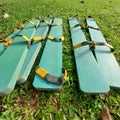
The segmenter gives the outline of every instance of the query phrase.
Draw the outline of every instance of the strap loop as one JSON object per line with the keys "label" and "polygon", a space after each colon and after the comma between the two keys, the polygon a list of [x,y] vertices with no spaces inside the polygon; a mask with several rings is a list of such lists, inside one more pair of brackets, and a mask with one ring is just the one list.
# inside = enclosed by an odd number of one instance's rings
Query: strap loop
{"label": "strap loop", "polygon": [[5,41],[4,47],[6,48],[13,43],[13,41],[14,37],[17,37],[18,36],[23,38],[27,43],[27,46],[29,49],[30,45],[30,40],[27,36],[23,35],[19,35],[21,34],[17,35],[16,35],[11,38]]}
{"label": "strap loop", "polygon": [[45,79],[45,80],[55,84],[62,85],[65,81],[67,78],[67,71],[64,69],[62,69],[63,75],[62,77],[57,77],[50,74],[44,69],[41,67],[37,66],[36,70],[36,74],[38,74],[41,78]]}
{"label": "strap loop", "polygon": [[100,30],[101,29],[93,26],[88,26],[88,28],[91,28],[96,30]]}
{"label": "strap loop", "polygon": [[56,38],[52,36],[50,36],[46,37],[50,40],[57,42],[59,42],[64,41],[64,37],[63,36],[60,38]]}
{"label": "strap loop", "polygon": [[113,46],[109,44],[104,42],[99,42],[89,41],[86,41],[82,42],[74,46],[73,49],[76,49],[83,46],[88,45],[90,46],[90,50],[94,50],[96,46],[96,45],[101,46],[106,46],[110,48],[112,52],[113,50],[114,52],[114,47]]}
{"label": "strap loop", "polygon": [[5,41],[4,47],[6,48],[13,43],[13,39],[12,38],[10,39]]}
{"label": "strap loop", "polygon": [[37,36],[32,39],[35,41],[40,41],[44,39],[40,36]]}
{"label": "strap loop", "polygon": [[35,36],[31,41],[31,45],[32,45],[34,41],[42,41],[44,39],[40,36]]}
{"label": "strap loop", "polygon": [[28,20],[23,21],[22,23],[20,23],[19,27],[16,28],[19,29],[23,29],[24,28],[25,22],[27,22],[34,26],[36,27],[34,28],[37,28],[36,24],[32,21]]}

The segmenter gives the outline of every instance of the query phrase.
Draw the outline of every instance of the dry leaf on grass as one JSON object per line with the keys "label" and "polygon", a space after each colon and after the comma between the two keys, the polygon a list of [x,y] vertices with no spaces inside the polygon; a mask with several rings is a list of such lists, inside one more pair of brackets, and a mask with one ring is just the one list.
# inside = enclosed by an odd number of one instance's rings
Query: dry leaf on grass
{"label": "dry leaf on grass", "polygon": [[105,106],[102,112],[102,120],[112,120],[111,116],[109,112],[109,108],[106,106]]}

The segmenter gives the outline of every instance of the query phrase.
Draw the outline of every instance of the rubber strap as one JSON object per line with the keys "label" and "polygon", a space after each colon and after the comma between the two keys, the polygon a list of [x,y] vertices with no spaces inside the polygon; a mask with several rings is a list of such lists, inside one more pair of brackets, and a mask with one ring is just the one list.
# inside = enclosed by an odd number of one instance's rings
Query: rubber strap
{"label": "rubber strap", "polygon": [[21,37],[27,42],[27,46],[29,49],[30,45],[30,39],[26,36],[22,35],[18,34],[20,35],[16,35],[9,39],[5,41],[4,47],[6,48],[13,43],[13,38],[17,36]]}
{"label": "rubber strap", "polygon": [[88,26],[88,28],[91,28],[96,30],[100,30],[101,29],[93,26]]}
{"label": "rubber strap", "polygon": [[34,26],[36,27],[34,28],[37,28],[36,24],[32,21],[28,20],[23,21],[22,23],[20,23],[19,27],[16,28],[19,29],[23,29],[24,28],[25,22],[27,22]]}
{"label": "rubber strap", "polygon": [[36,36],[32,39],[35,41],[40,41],[44,39],[40,36]]}
{"label": "rubber strap", "polygon": [[83,26],[82,25],[78,23],[78,24],[75,25],[68,30],[73,30],[71,29],[75,28],[79,26]]}
{"label": "rubber strap", "polygon": [[31,40],[31,44],[33,44],[34,41],[42,41],[44,39],[40,36],[36,36]]}
{"label": "rubber strap", "polygon": [[59,42],[64,41],[64,37],[63,36],[60,38],[56,38],[52,36],[50,36],[46,37],[50,40],[57,42]]}
{"label": "rubber strap", "polygon": [[6,48],[13,43],[13,39],[12,38],[10,39],[5,41],[4,47]]}
{"label": "rubber strap", "polygon": [[55,84],[62,85],[65,81],[67,78],[67,71],[65,70],[61,72],[65,72],[63,73],[63,77],[57,77],[50,74],[44,69],[41,67],[37,66],[36,70],[36,74],[38,74],[41,78],[45,79],[45,80]]}
{"label": "rubber strap", "polygon": [[110,48],[112,52],[113,50],[114,52],[114,47],[113,46],[109,44],[104,42],[99,42],[89,41],[85,41],[83,42],[76,44],[78,45],[73,46],[73,49],[76,49],[83,46],[88,45],[89,45],[91,50],[95,49],[96,45],[101,46],[106,46]]}

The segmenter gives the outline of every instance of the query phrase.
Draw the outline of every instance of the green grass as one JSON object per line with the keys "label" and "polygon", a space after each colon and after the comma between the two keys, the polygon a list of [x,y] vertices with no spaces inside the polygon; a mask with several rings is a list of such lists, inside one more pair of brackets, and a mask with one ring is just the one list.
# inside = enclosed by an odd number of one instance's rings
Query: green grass
{"label": "green grass", "polygon": [[[64,67],[68,70],[68,80],[63,86],[62,90],[50,92],[51,91],[39,91],[34,89],[32,85],[33,80],[34,76],[34,67],[38,62],[40,57],[39,55],[29,77],[26,83],[22,85],[16,86],[13,92],[9,95],[0,98],[0,119],[3,120],[16,120],[14,119],[21,120],[36,120],[40,119],[45,120],[101,120],[101,112],[104,106],[107,105],[114,120],[118,120],[120,117],[120,89],[116,90],[112,89],[108,94],[92,96],[81,92],[79,89],[76,71],[75,68],[74,56],[71,47],[70,34],[64,31],[65,40],[63,44],[63,63]],[[115,48],[114,54],[119,64],[120,64],[120,5],[120,0],[84,0],[84,3],[80,3],[80,0],[0,0],[0,39],[7,37],[14,29],[14,28],[18,26],[20,22],[40,16],[44,17],[50,14],[55,17],[59,17],[63,18],[64,24],[63,24],[65,31],[68,29],[68,25],[67,18],[68,18],[77,14],[79,15],[79,21],[84,24],[85,17],[89,15],[95,18],[105,37],[108,42],[112,44]],[[4,13],[7,13],[11,16],[7,19],[3,19],[2,16]]]}

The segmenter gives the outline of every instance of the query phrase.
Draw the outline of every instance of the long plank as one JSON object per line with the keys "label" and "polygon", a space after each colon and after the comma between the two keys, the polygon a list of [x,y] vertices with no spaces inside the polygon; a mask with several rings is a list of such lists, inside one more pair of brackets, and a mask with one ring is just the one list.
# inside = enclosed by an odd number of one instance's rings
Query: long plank
{"label": "long plank", "polygon": [[[0,56],[3,54],[6,49],[4,48],[4,44],[6,43],[3,42],[1,43],[0,44]],[[20,32],[21,30],[18,29],[18,30],[9,35],[6,39],[7,39],[7,40],[11,38]]]}
{"label": "long plank", "polygon": [[[101,46],[96,46],[95,51],[95,52],[99,66],[108,82],[109,86],[117,88],[120,88],[120,68],[114,56],[109,48],[105,46],[99,47]],[[99,28],[94,19],[92,18],[87,18],[86,21],[88,26],[90,26],[89,29],[90,36],[92,41],[99,42],[105,42],[106,44],[106,41],[100,30],[97,30],[90,27],[92,27]]]}
{"label": "long plank", "polygon": [[[49,73],[57,77],[61,77],[62,75],[62,42],[55,42],[48,39],[47,40],[41,59],[39,65],[40,66],[45,69]],[[36,74],[33,82],[33,86],[37,89],[42,90],[57,90],[61,88],[63,86],[61,85],[54,84],[43,79]],[[61,38],[62,34],[62,26],[52,26],[49,35],[54,37],[57,38]],[[55,18],[53,24],[62,24],[62,19],[58,18]]]}
{"label": "long plank", "polygon": [[[89,46],[84,46],[80,47],[76,49],[74,49],[74,53],[76,65],[78,78],[79,84],[80,89],[84,92],[87,93],[91,93],[89,94],[93,93],[95,94],[98,93],[107,93],[109,91],[109,87],[106,80],[103,75],[90,49],[89,50]],[[80,26],[76,27],[70,30],[72,39],[72,43],[74,47],[76,45],[81,42],[86,41],[86,39],[82,31]],[[71,28],[76,25],[79,24],[77,19],[75,18],[71,19],[69,21],[70,28]]]}
{"label": "long plank", "polygon": [[[0,85],[1,85],[0,89],[0,93],[1,97],[3,95],[9,94],[14,88],[19,75],[21,69],[25,58],[28,51],[27,44],[26,46],[26,41],[21,37],[16,36],[13,41],[13,42],[14,43],[9,46],[8,47],[4,52],[4,53],[0,58]],[[31,39],[35,33],[36,30],[34,26],[29,23],[26,23],[24,28],[19,34],[27,36],[30,40]],[[33,22],[37,25],[39,22],[39,20],[34,20]]]}
{"label": "long plank", "polygon": [[[28,51],[27,55],[24,61],[20,74],[17,82],[20,83],[22,83],[26,81],[33,65],[38,54],[41,48],[42,44],[40,41],[36,41],[38,42],[33,43],[29,50]],[[39,36],[41,36],[44,40],[49,29],[49,27],[46,23],[42,23],[37,29],[36,33],[35,33],[34,37]],[[50,23],[52,22],[52,19],[51,18],[48,18],[44,20],[47,21]]]}

